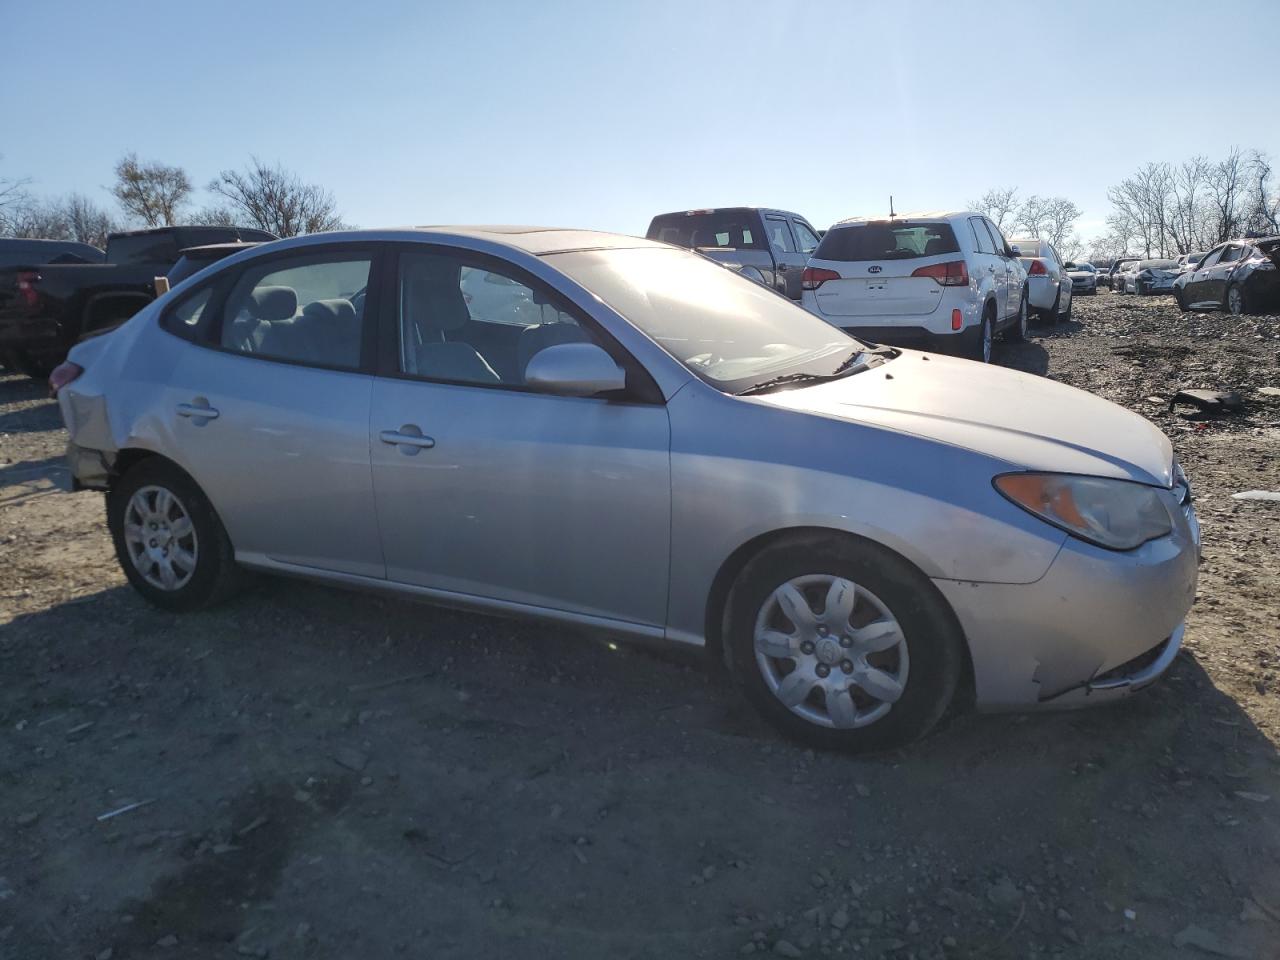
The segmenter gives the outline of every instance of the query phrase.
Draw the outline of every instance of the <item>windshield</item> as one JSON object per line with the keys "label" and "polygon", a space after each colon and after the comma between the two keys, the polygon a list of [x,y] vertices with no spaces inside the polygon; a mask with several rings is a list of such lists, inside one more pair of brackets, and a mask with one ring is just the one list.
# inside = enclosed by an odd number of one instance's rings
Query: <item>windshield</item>
{"label": "windshield", "polygon": [[1137,264],[1137,269],[1152,269],[1159,270],[1172,269],[1177,267],[1176,261],[1168,259],[1152,259],[1143,261]]}
{"label": "windshield", "polygon": [[857,370],[851,363],[865,348],[864,344],[818,318],[782,296],[696,254],[671,249],[633,248],[548,255],[547,261],[595,294],[700,378],[726,393],[740,393],[787,375],[827,377]]}

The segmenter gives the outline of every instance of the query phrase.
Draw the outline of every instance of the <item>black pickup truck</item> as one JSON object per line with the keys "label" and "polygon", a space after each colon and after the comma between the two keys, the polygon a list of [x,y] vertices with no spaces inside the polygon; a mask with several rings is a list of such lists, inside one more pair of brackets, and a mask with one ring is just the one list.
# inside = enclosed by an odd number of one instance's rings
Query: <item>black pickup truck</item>
{"label": "black pickup truck", "polygon": [[155,298],[155,277],[167,274],[186,248],[230,242],[277,240],[275,236],[265,231],[238,227],[177,226],[110,234],[104,263],[69,262],[29,263],[0,267],[0,363],[33,377],[44,378],[65,356],[70,347],[88,334],[118,325]]}
{"label": "black pickup truck", "polygon": [[653,218],[646,234],[647,238],[690,248],[796,300],[801,299],[801,277],[808,260],[818,244],[821,232],[814,229],[806,219],[792,212],[772,208],[732,207],[728,208],[690,210],[658,215]]}

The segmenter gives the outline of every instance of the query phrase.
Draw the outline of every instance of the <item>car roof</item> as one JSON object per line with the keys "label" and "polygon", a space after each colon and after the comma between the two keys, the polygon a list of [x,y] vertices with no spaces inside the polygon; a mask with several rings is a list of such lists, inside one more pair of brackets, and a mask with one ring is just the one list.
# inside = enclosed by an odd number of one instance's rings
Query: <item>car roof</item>
{"label": "car roof", "polygon": [[834,226],[850,226],[871,223],[884,223],[892,221],[915,221],[924,220],[939,221],[978,216],[983,215],[973,211],[918,211],[905,213],[896,213],[891,217],[887,215],[877,216],[856,216],[843,219],[837,222]]}
{"label": "car roof", "polygon": [[260,245],[262,241],[240,241],[238,242],[229,242],[191,246],[183,248],[179,251],[181,255],[192,257],[217,256],[228,254]]}
{"label": "car roof", "polygon": [[275,251],[318,243],[333,243],[376,240],[389,241],[475,241],[499,246],[537,256],[560,253],[594,250],[637,248],[671,249],[669,244],[616,233],[583,229],[514,225],[428,225],[392,228],[348,230],[310,234],[260,245]]}

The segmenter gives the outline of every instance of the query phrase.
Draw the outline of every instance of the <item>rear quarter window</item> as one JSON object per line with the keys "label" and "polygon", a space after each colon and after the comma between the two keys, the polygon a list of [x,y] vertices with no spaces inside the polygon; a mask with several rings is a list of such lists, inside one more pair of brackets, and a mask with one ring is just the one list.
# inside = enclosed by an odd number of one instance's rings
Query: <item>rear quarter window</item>
{"label": "rear quarter window", "polygon": [[707,213],[665,215],[654,218],[647,233],[647,238],[688,248],[763,249],[765,240],[760,234],[758,217],[749,212],[712,211]]}
{"label": "rear quarter window", "polygon": [[952,227],[946,223],[911,224],[907,223],[867,223],[833,228],[826,233],[813,255],[813,259],[846,262],[912,259],[958,253],[959,249]]}

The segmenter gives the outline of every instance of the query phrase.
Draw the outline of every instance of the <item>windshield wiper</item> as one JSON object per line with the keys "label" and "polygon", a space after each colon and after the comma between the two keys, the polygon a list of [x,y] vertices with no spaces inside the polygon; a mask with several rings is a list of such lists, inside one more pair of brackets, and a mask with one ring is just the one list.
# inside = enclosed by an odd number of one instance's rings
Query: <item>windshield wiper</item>
{"label": "windshield wiper", "polygon": [[862,371],[885,362],[884,355],[874,351],[858,351],[851,355],[829,374],[819,374],[804,372],[798,372],[777,376],[752,385],[737,393],[739,397],[772,391],[781,387],[802,382],[821,382],[839,379]]}

